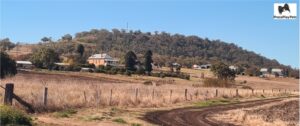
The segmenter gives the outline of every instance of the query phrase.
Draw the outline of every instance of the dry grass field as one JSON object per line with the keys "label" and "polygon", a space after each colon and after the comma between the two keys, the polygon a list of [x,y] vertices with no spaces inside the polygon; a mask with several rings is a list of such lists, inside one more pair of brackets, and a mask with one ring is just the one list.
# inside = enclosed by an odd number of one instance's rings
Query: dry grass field
{"label": "dry grass field", "polygon": [[[113,106],[132,107],[157,107],[170,106],[185,102],[192,102],[221,97],[225,98],[236,97],[236,88],[209,88],[202,87],[200,83],[195,85],[199,81],[168,78],[161,78],[142,76],[134,76],[130,77],[122,75],[113,75],[90,73],[60,72],[21,72],[14,77],[5,79],[1,83],[2,87],[6,83],[15,83],[15,93],[26,101],[33,105],[38,111],[53,111],[68,108],[97,107]],[[285,93],[298,93],[293,90],[280,89],[282,91],[276,90],[272,91],[272,87],[262,89],[255,89],[253,93],[248,89],[239,89],[238,92],[239,97],[247,97],[256,96],[261,97],[276,96]],[[48,93],[47,106],[43,105],[43,93],[46,86],[48,89]],[[218,96],[216,96],[216,89],[218,90]],[[13,103],[17,106],[20,106],[16,103]],[[0,93],[3,94],[3,89]],[[144,82],[151,82],[150,84]]]}
{"label": "dry grass field", "polygon": [[29,54],[32,53],[32,49],[37,45],[31,44],[22,44],[24,45],[19,45],[16,47],[6,52],[11,56],[9,57],[12,57],[14,59],[19,59],[21,57]]}
{"label": "dry grass field", "polygon": [[[23,71],[12,77],[1,80],[1,86],[5,86],[6,83],[14,83],[15,88],[14,93],[33,106],[37,113],[32,116],[36,125],[59,126],[76,126],[81,125],[92,126],[99,125],[103,126],[134,125],[138,126],[143,125],[147,126],[151,124],[143,119],[145,114],[150,111],[163,110],[167,110],[194,105],[195,102],[204,102],[210,99],[238,98],[241,102],[242,99],[263,99],[267,97],[271,97],[284,96],[288,94],[298,94],[298,80],[289,78],[275,78],[267,79],[252,77],[240,76],[236,78],[236,82],[237,86],[233,88],[213,88],[203,87],[201,73],[205,73],[205,77],[212,77],[212,73],[207,70],[195,70],[182,68],[183,72],[191,74],[191,79],[189,80],[168,77],[164,78],[134,75],[130,76],[120,75],[113,75],[98,73],[74,72],[48,71],[44,70],[27,72]],[[43,104],[43,94],[46,86],[48,90],[47,106]],[[18,102],[14,101],[13,103],[14,107],[23,108]],[[4,90],[0,90],[0,100],[3,101]],[[254,90],[253,94],[251,89],[243,89],[242,86],[251,86]],[[238,89],[238,97],[236,94],[236,89]],[[216,97],[216,90],[218,90],[218,94]],[[241,83],[246,80],[246,83]]]}
{"label": "dry grass field", "polygon": [[248,108],[231,110],[220,113],[218,113],[211,115],[211,118],[215,119],[215,120],[229,123],[237,125],[241,125],[254,126],[258,125],[263,126],[298,126],[299,124],[299,101],[298,97],[293,99],[289,99],[279,102],[265,105],[257,107]]}

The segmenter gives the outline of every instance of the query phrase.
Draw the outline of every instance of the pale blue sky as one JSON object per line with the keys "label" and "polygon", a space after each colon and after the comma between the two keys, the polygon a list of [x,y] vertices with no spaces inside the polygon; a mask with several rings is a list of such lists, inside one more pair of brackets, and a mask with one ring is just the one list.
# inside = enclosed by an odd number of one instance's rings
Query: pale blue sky
{"label": "pale blue sky", "polygon": [[[215,0],[211,1],[181,0],[174,1],[170,0],[160,1],[162,0],[123,0],[116,0],[18,0],[1,0],[1,27],[0,38],[4,38],[8,37],[13,41],[17,41],[31,43],[37,43],[42,37],[47,36],[58,39],[63,35],[69,33],[73,35],[77,32],[86,31],[93,29],[100,29],[104,28],[109,30],[113,28],[125,29],[127,21],[129,24],[129,29],[136,30],[140,30],[145,32],[162,31],[187,35],[196,35],[204,38],[215,39],[219,39],[226,42],[237,44],[245,49],[253,51],[269,58],[278,60],[282,64],[298,67],[299,61],[299,23],[299,17],[295,20],[287,20],[281,21],[273,19],[273,1],[261,0],[250,1],[246,0],[241,1],[237,0]],[[297,6],[300,1],[282,1],[278,0],[277,2],[297,2]]]}

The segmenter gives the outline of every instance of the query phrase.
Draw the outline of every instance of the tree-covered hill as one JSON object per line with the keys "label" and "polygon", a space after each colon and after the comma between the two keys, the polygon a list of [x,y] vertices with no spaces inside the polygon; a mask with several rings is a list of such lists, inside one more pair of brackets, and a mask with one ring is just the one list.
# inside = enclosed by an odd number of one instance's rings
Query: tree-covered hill
{"label": "tree-covered hill", "polygon": [[272,60],[265,57],[257,54],[251,51],[248,51],[232,43],[226,43],[219,40],[210,40],[206,38],[201,38],[197,36],[186,36],[178,34],[171,35],[171,34],[164,32],[159,33],[157,32],[153,33],[147,32],[146,33],[139,31],[131,31],[127,32],[124,30],[113,29],[112,31],[104,30],[105,29],[99,30],[94,29],[88,32],[80,32],[76,34],[73,40],[82,43],[95,44],[95,49],[100,52],[108,52],[117,57],[123,57],[124,53],[130,50],[132,50],[139,55],[140,54],[144,54],[147,49],[152,50],[155,56],[155,62],[160,64],[165,65],[170,62],[177,62],[184,65],[189,67],[193,64],[198,64],[211,63],[217,61],[221,61],[227,64],[231,65],[235,65],[247,67],[285,67],[275,60]]}
{"label": "tree-covered hill", "polygon": [[153,32],[155,33],[136,31],[129,31],[116,29],[112,29],[111,31],[103,29],[100,30],[92,29],[93,30],[76,33],[74,37],[68,34],[63,36],[59,41],[54,42],[49,38],[45,37],[41,39],[42,42],[38,45],[52,47],[60,54],[65,55],[74,53],[78,44],[84,44],[85,50],[83,57],[86,58],[95,53],[107,53],[114,57],[119,59],[124,63],[124,56],[129,50],[133,51],[141,58],[147,50],[152,50],[153,54],[153,62],[162,66],[168,66],[171,62],[176,62],[183,65],[183,67],[190,67],[194,64],[203,64],[219,62],[220,61],[229,65],[234,65],[244,69],[251,73],[259,72],[259,69],[263,67],[270,68],[279,68],[297,73],[297,71],[293,70],[290,66],[282,65],[278,61],[267,58],[251,51],[246,50],[232,43],[227,43],[220,40],[211,40],[207,38],[203,38],[196,36],[187,36],[179,34],[172,34],[164,32]]}

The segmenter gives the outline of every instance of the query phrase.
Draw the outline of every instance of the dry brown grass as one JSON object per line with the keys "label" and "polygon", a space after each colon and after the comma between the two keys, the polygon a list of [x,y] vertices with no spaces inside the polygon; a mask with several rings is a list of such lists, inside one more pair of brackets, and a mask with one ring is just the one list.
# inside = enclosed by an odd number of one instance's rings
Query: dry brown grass
{"label": "dry brown grass", "polygon": [[[198,101],[207,99],[216,98],[215,95],[216,89],[218,89],[218,97],[223,97],[228,98],[236,96],[236,89],[230,88],[214,88],[194,87],[189,84],[163,84],[159,86],[145,85],[143,83],[145,78],[141,80],[135,80],[139,77],[129,77],[118,75],[119,76],[114,76],[98,74],[93,75],[90,79],[86,75],[82,77],[79,73],[78,76],[67,76],[63,74],[56,74],[52,75],[37,73],[32,74],[26,73],[20,73],[16,76],[2,80],[1,84],[3,87],[5,83],[15,83],[15,90],[14,92],[26,101],[33,105],[36,109],[41,111],[48,110],[57,110],[67,108],[95,107],[112,106],[139,107],[152,107],[171,106],[178,103]],[[281,92],[268,90],[259,90],[255,90],[254,95],[259,97],[263,94],[264,97],[277,95],[283,93],[283,89]],[[47,106],[42,105],[42,98],[44,87],[48,87],[48,102]],[[239,93],[240,97],[248,97],[252,96],[251,90],[243,89],[239,89]],[[185,97],[185,89],[188,89],[187,100]],[[136,95],[135,89],[138,89],[138,94],[136,98]],[[125,78],[129,79],[126,81],[122,80]],[[0,90],[2,95],[4,90]],[[112,98],[110,95],[112,89]],[[172,96],[169,95],[172,90]],[[19,105],[16,102],[15,105]],[[1,96],[1,101],[3,101]],[[162,80],[164,79],[158,78]]]}
{"label": "dry brown grass", "polygon": [[[289,99],[274,103],[264,105],[256,107],[239,109],[231,110],[211,115],[210,118],[214,119],[214,120],[233,124],[237,125],[254,126],[295,126],[299,125],[299,114],[294,113],[299,111],[299,107],[298,103],[300,99],[297,98],[293,99]],[[293,112],[288,112],[283,108],[281,107],[284,107],[291,110],[288,110]],[[297,116],[298,115],[298,117],[294,117]]]}
{"label": "dry brown grass", "polygon": [[276,89],[286,89],[295,90],[299,90],[299,79],[289,78],[270,78],[268,79],[256,77],[243,76],[239,76],[235,79],[237,83],[241,82],[246,80],[248,82],[243,85],[250,86],[255,89],[271,89],[269,88]]}

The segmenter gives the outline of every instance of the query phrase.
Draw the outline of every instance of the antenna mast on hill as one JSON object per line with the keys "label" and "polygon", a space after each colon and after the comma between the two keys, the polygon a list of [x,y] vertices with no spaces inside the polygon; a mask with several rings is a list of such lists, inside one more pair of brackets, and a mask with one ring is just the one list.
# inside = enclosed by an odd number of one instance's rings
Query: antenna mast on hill
{"label": "antenna mast on hill", "polygon": [[127,32],[129,32],[128,27],[128,21],[126,24],[126,28]]}

